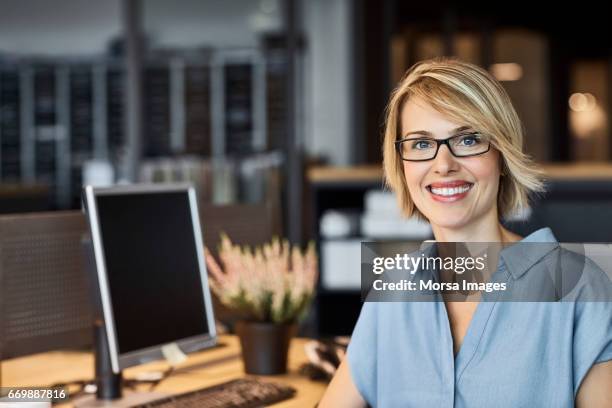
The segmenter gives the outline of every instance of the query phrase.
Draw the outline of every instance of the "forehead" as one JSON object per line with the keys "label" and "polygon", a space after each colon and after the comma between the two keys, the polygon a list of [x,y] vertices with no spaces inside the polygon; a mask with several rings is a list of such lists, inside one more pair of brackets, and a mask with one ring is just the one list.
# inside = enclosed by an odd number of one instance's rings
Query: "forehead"
{"label": "forehead", "polygon": [[465,125],[465,123],[457,123],[444,114],[436,110],[423,100],[417,97],[411,97],[404,103],[400,112],[401,133],[403,135],[409,132],[420,131],[424,131],[429,132],[436,136],[445,136],[450,132],[459,127]]}

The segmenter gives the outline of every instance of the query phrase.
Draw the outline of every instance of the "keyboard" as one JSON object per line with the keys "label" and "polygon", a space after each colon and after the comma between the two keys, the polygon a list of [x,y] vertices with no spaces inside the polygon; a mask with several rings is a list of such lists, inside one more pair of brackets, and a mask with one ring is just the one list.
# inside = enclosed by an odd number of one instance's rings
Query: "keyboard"
{"label": "keyboard", "polygon": [[253,378],[242,378],[201,389],[171,396],[130,407],[134,408],[191,407],[198,408],[251,408],[262,407],[289,399],[294,396],[296,392],[295,388],[277,383],[261,381]]}

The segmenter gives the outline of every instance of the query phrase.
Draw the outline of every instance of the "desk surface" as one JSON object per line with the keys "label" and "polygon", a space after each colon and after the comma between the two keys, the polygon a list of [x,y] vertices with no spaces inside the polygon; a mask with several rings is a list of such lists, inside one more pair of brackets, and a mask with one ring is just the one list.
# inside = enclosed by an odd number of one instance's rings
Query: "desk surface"
{"label": "desk surface", "polygon": [[[56,351],[9,360],[2,362],[2,387],[48,386],[55,383],[93,378],[93,354],[86,352]],[[218,339],[227,346],[191,354],[186,362],[178,366],[173,373],[156,387],[155,391],[167,393],[185,392],[238,378],[244,375],[238,338],[234,336],[223,335]],[[291,407],[314,407],[321,397],[326,387],[325,383],[313,382],[298,373],[298,369],[306,360],[304,349],[306,339],[298,338],[292,341],[289,356],[289,372],[284,375],[258,377],[262,379],[290,385],[297,389],[296,397],[273,406],[278,408]],[[155,362],[124,370],[124,378],[130,378],[139,373],[164,370],[168,367],[165,363]]]}

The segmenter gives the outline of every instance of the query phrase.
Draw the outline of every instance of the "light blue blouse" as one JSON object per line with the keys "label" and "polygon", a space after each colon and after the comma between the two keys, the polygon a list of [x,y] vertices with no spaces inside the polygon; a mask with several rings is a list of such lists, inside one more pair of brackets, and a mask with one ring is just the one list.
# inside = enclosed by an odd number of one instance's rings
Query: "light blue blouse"
{"label": "light blue blouse", "polygon": [[[348,357],[352,379],[365,400],[374,407],[573,407],[577,391],[584,377],[592,365],[612,359],[612,302],[494,302],[479,302],[459,351],[455,357],[447,312],[443,302],[365,302],[348,347]],[[523,279],[530,273],[537,273],[537,265],[545,253],[513,254],[512,258],[500,256],[499,270],[495,273],[503,272],[511,279]],[[542,228],[520,242],[558,242],[549,228]],[[606,274],[598,274],[599,285],[612,285]],[[538,246],[519,246],[521,251],[537,251]]]}

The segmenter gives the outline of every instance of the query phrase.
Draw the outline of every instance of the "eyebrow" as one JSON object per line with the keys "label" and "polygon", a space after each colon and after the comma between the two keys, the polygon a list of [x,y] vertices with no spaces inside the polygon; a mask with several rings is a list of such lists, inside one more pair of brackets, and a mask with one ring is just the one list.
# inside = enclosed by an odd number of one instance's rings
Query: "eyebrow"
{"label": "eyebrow", "polygon": [[[415,130],[417,131],[412,131],[408,132],[401,137],[405,138],[411,135],[416,134],[430,137],[434,137],[432,133],[424,130]],[[457,128],[450,131],[449,134],[454,134],[465,130],[472,129],[472,127],[470,126],[461,126]]]}

